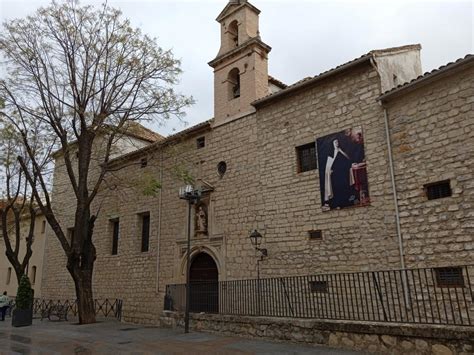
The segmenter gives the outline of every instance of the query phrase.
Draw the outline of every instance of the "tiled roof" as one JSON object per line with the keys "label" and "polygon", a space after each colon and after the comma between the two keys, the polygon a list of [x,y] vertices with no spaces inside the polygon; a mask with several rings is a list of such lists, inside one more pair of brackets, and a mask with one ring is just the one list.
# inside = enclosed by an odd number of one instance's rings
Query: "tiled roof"
{"label": "tiled roof", "polygon": [[211,123],[213,119],[210,119],[203,122],[202,122],[190,127],[171,135],[167,136],[164,140],[165,142],[170,141],[179,137],[198,130],[207,126]]}
{"label": "tiled roof", "polygon": [[357,58],[335,67],[312,77],[307,77],[293,84],[286,87],[286,88],[275,93],[270,94],[253,102],[252,105],[256,106],[287,94],[288,93],[298,90],[306,86],[335,74],[369,60],[373,57],[402,50],[415,49],[419,49],[422,47],[418,44],[413,45],[408,45],[397,47],[386,48],[386,49],[373,50]]}
{"label": "tiled roof", "polygon": [[288,87],[288,85],[277,79],[269,75],[268,76],[268,81],[279,87],[283,89]]}
{"label": "tiled roof", "polygon": [[200,130],[209,127],[213,119],[210,119],[203,122],[197,124],[186,129],[171,135],[167,137],[157,141],[154,143],[126,154],[120,156],[109,161],[110,166],[111,165],[121,161],[125,161],[131,159],[151,150],[155,149],[160,146],[167,144],[181,137],[186,135]]}
{"label": "tiled roof", "polygon": [[[116,131],[121,134],[136,138],[142,140],[147,141],[150,143],[154,143],[165,139],[163,136],[147,128],[136,122],[128,122],[125,127],[124,127]],[[107,125],[103,125],[105,126],[101,128],[101,132],[106,132],[109,130],[114,130],[113,126]],[[57,155],[62,153],[62,147],[51,153],[52,158],[57,156]],[[74,145],[77,144],[77,140],[74,140],[69,143],[69,147]]]}
{"label": "tiled roof", "polygon": [[129,122],[125,128],[124,129],[124,134],[137,137],[137,138],[151,142],[156,142],[156,141],[164,139],[165,138],[161,135],[151,130],[136,122]]}
{"label": "tiled roof", "polygon": [[266,102],[301,88],[308,84],[326,77],[335,73],[339,71],[355,65],[368,60],[371,56],[371,54],[365,54],[365,55],[350,61],[312,77],[307,77],[292,84],[288,86],[280,91],[268,95],[253,102],[252,105],[257,106],[262,103]]}
{"label": "tiled roof", "polygon": [[466,64],[470,62],[474,62],[474,54],[469,54],[462,58],[458,59],[454,62],[450,62],[437,68],[423,74],[415,78],[408,82],[399,85],[383,93],[378,99],[380,100],[384,100],[396,93],[403,91],[408,88],[416,85],[427,80],[435,77],[447,71],[458,67]]}

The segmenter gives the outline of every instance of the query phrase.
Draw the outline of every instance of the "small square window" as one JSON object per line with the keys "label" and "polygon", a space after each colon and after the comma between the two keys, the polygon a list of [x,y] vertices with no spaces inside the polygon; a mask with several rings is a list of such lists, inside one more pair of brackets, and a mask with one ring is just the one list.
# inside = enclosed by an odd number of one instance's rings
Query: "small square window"
{"label": "small square window", "polygon": [[317,169],[317,160],[315,143],[308,144],[296,147],[297,156],[298,162],[298,173]]}
{"label": "small square window", "polygon": [[146,167],[148,162],[147,159],[148,158],[142,158],[140,161],[140,167],[142,168]]}
{"label": "small square window", "polygon": [[441,268],[434,268],[436,279],[436,283],[438,287],[447,287],[460,288],[464,287],[464,280],[462,271],[462,267],[445,267]]}
{"label": "small square window", "polygon": [[452,193],[449,180],[444,180],[446,181],[442,181],[424,185],[424,189],[425,189],[428,200],[438,199],[441,198],[448,197],[452,195]]}
{"label": "small square window", "polygon": [[205,137],[200,137],[196,139],[196,143],[197,149],[200,149],[205,147]]}
{"label": "small square window", "polygon": [[309,283],[310,291],[313,293],[327,293],[328,291],[328,282],[326,281],[309,281]]}
{"label": "small square window", "polygon": [[322,238],[322,231],[320,230],[312,230],[308,231],[309,238],[312,239],[321,240]]}

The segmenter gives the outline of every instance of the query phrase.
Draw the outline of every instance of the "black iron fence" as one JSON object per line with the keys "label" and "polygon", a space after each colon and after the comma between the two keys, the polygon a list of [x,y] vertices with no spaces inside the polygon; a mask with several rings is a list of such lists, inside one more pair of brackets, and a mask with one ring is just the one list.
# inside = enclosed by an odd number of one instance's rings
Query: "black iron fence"
{"label": "black iron fence", "polygon": [[[33,305],[33,314],[37,317],[45,318],[45,314],[51,315],[49,314],[57,315],[60,309],[60,312],[70,316],[78,316],[78,311],[77,300],[58,300],[35,298]],[[110,317],[114,317],[119,320],[121,320],[122,314],[122,309],[123,301],[119,299],[95,299],[94,302],[96,316]],[[12,303],[12,308],[14,308],[15,303],[13,298]]]}
{"label": "black iron fence", "polygon": [[[190,312],[200,312],[238,315],[307,318],[364,321],[466,325],[474,325],[474,306],[473,281],[474,265],[463,266],[363,272],[324,274],[303,276],[212,282],[193,282],[190,286]],[[166,310],[184,311],[185,303],[185,284],[167,285],[165,305]]]}

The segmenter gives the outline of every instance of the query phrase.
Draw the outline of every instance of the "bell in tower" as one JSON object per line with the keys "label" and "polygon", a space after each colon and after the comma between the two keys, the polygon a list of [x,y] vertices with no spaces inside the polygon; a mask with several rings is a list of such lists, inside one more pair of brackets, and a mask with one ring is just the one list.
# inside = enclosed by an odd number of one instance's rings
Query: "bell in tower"
{"label": "bell in tower", "polygon": [[254,112],[252,102],[268,94],[268,54],[272,48],[260,40],[258,20],[260,11],[255,7],[245,0],[231,0],[215,20],[221,25],[221,46],[216,58],[208,63],[214,70],[214,125],[219,125]]}

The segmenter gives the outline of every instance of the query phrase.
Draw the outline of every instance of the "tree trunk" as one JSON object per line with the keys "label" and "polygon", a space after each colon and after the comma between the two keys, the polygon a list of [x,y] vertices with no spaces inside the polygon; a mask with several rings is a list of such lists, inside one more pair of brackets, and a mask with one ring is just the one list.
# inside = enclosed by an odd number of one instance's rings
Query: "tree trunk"
{"label": "tree trunk", "polygon": [[74,277],[77,300],[79,320],[79,324],[86,324],[95,323],[96,321],[94,302],[92,290],[92,272],[80,271],[78,276]]}
{"label": "tree trunk", "polygon": [[75,284],[75,288],[78,305],[79,324],[83,324],[96,323],[92,284],[93,270],[94,262],[96,258],[96,249],[92,242],[93,229],[96,216],[90,216],[90,210],[87,206],[86,208],[78,209],[76,213],[76,223],[74,233],[71,237],[71,251],[68,256],[67,268],[72,276]]}

